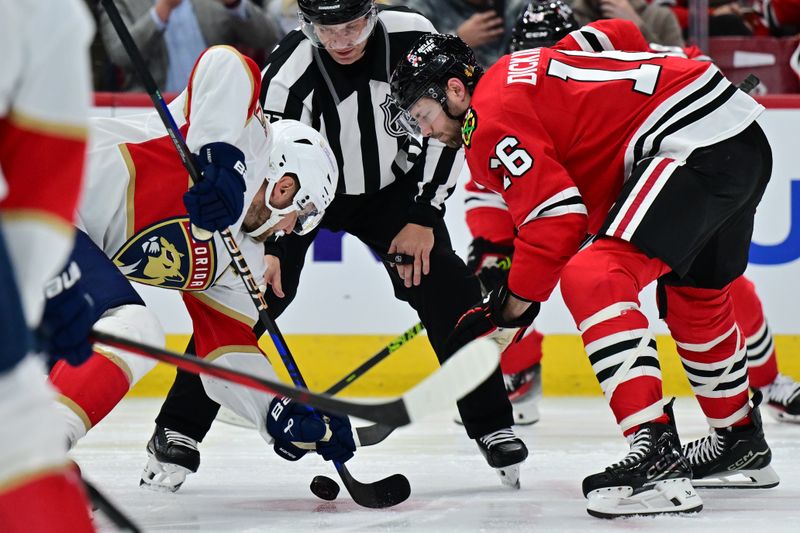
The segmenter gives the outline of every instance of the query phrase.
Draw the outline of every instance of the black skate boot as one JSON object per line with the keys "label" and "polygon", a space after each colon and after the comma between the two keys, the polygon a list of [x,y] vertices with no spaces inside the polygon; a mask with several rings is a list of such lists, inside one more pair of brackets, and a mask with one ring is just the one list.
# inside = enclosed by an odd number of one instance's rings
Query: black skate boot
{"label": "black skate boot", "polygon": [[516,436],[511,428],[504,428],[475,439],[478,446],[490,466],[496,469],[503,484],[516,489],[520,489],[520,464],[528,457],[528,451],[523,441]]}
{"label": "black skate boot", "polygon": [[765,408],[777,421],[784,422],[800,423],[800,383],[785,375],[779,374],[775,380],[770,384],[760,389],[766,401]]}
{"label": "black skate boot", "polygon": [[539,401],[542,396],[541,373],[541,365],[538,363],[515,374],[503,374],[504,382],[507,394],[512,405],[515,424],[520,425],[532,425],[539,421],[540,417],[538,406]]}
{"label": "black skate boot", "polygon": [[771,465],[771,451],[765,439],[758,407],[762,399],[761,393],[757,390],[752,397],[753,406],[750,414],[751,424],[747,426],[712,429],[710,435],[686,444],[683,448],[683,452],[691,464],[693,475],[693,485],[697,487],[710,488],[769,488],[778,485],[779,478]]}
{"label": "black skate boot", "polygon": [[140,480],[140,486],[144,486],[153,490],[175,492],[180,488],[188,474],[197,472],[200,462],[199,452],[197,448],[197,441],[176,431],[156,426],[154,433],[147,445],[148,461]]}
{"label": "black skate boot", "polygon": [[583,482],[583,491],[588,500],[587,510],[590,515],[601,518],[613,518],[636,515],[649,515],[699,512],[702,508],[702,501],[691,484],[691,469],[688,462],[681,452],[680,442],[674,424],[670,402],[665,408],[671,424],[649,422],[641,425],[639,430],[628,437],[631,447],[629,454],[619,462],[610,466],[603,472],[588,476]]}

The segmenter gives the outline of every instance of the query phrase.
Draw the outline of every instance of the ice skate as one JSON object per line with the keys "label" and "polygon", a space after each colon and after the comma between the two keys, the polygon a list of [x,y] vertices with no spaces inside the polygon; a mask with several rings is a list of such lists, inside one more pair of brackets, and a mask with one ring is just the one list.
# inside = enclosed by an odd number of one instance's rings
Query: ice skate
{"label": "ice skate", "polygon": [[[600,518],[614,518],[627,516],[669,514],[699,512],[702,508],[702,501],[691,484],[691,467],[681,451],[679,439],[674,425],[650,422],[642,425],[638,431],[628,437],[631,447],[629,454],[619,462],[610,466],[603,472],[588,476],[583,482],[583,491],[588,500],[587,510],[590,515]],[[665,409],[672,420],[670,405]]]}
{"label": "ice skate", "polygon": [[188,474],[196,472],[199,466],[200,460],[199,452],[197,448],[197,441],[178,432],[157,426],[153,435],[147,445],[148,460],[140,480],[140,486],[146,487],[152,490],[160,491],[175,492],[180,488]]}
{"label": "ice skate", "polygon": [[520,489],[520,464],[528,457],[528,451],[523,441],[516,436],[511,428],[504,428],[476,439],[478,446],[490,466],[496,469],[503,485],[516,489]]}
{"label": "ice skate", "polygon": [[520,425],[532,425],[539,421],[540,416],[538,406],[540,400],[542,396],[541,373],[541,365],[538,363],[520,372],[503,375],[506,390],[512,405],[515,424]]}
{"label": "ice skate", "polygon": [[800,384],[791,378],[779,373],[775,380],[770,384],[760,389],[766,401],[765,407],[772,417],[781,422],[785,422],[800,423]]}
{"label": "ice skate", "polygon": [[771,452],[764,436],[758,405],[761,401],[761,392],[756,392],[752,398],[753,406],[750,415],[752,423],[748,426],[712,429],[711,433],[705,437],[686,444],[683,448],[683,452],[689,461],[693,472],[693,486],[700,488],[769,488],[778,485],[779,477],[771,466]]}

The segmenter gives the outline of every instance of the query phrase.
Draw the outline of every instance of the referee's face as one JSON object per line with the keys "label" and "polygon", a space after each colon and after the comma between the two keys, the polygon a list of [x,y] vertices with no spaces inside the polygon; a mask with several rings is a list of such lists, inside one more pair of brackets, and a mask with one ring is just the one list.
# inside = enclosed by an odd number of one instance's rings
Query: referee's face
{"label": "referee's face", "polygon": [[352,64],[363,56],[367,44],[370,31],[369,23],[366,17],[362,17],[346,23],[335,25],[314,25],[315,31],[321,44],[336,62],[343,65]]}

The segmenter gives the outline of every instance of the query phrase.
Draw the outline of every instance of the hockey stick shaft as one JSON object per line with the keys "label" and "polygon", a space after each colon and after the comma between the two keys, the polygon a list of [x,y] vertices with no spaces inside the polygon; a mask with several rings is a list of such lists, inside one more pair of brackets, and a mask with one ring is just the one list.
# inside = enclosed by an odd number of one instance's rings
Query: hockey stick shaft
{"label": "hockey stick shaft", "polygon": [[195,374],[203,374],[228,381],[273,395],[282,395],[309,406],[357,417],[388,425],[407,425],[411,421],[404,406],[400,406],[398,414],[392,413],[397,407],[387,408],[388,405],[402,404],[403,400],[399,399],[381,404],[370,404],[346,401],[311,392],[303,388],[298,388],[276,381],[269,381],[248,373],[216,365],[190,354],[179,354],[113,335],[94,330],[91,334],[93,341],[163,362]]}
{"label": "hockey stick shaft", "polygon": [[86,489],[91,503],[108,517],[120,531],[128,531],[132,533],[142,533],[141,529],[116,506],[102,493],[91,483],[84,478],[81,479]]}
{"label": "hockey stick shaft", "polygon": [[414,338],[425,329],[423,323],[417,323],[400,335],[391,340],[384,348],[364,362],[326,390],[325,394],[335,395],[355,381],[355,380],[378,364],[395,351]]}
{"label": "hockey stick shaft", "polygon": [[274,380],[268,380],[248,373],[217,365],[190,354],[181,355],[167,350],[92,329],[91,340],[95,342],[167,363],[192,373],[208,375],[273,395],[280,394],[298,402],[317,408],[357,417],[394,427],[400,427],[454,403],[483,382],[495,371],[499,362],[499,351],[492,341],[481,339],[472,342],[454,354],[436,371],[400,397],[382,402],[359,402],[345,400],[299,388]]}

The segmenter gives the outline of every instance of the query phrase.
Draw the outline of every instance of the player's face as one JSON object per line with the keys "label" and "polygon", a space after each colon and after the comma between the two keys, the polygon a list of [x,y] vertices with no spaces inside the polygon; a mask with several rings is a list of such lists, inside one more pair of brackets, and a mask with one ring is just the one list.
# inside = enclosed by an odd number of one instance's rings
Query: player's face
{"label": "player's face", "polygon": [[461,124],[447,116],[439,102],[431,98],[426,97],[422,97],[413,105],[409,111],[411,116],[417,124],[421,134],[426,137],[432,137],[442,142],[452,148],[459,148],[461,145]]}
{"label": "player's face", "polygon": [[[265,201],[265,196],[267,185],[266,179],[255,195],[242,223],[243,230],[247,232],[254,231],[270,219],[272,211]],[[282,209],[290,206],[298,189],[296,182],[291,177],[286,176],[287,182],[280,181],[273,190],[270,197],[270,202],[275,208]],[[286,234],[291,233],[297,222],[299,213],[295,210],[283,216],[277,223],[262,234],[254,238],[260,243],[279,232]]]}

